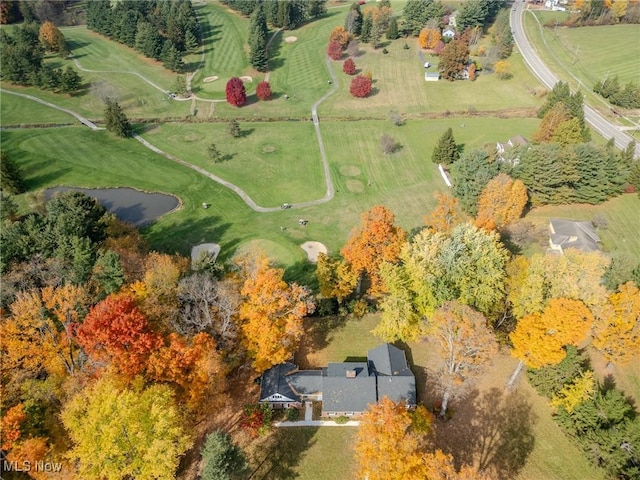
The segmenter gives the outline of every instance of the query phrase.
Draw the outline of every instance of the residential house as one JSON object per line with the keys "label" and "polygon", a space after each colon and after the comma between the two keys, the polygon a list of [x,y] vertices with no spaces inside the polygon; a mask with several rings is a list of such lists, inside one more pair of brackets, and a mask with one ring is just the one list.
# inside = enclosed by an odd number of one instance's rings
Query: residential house
{"label": "residential house", "polygon": [[292,363],[284,363],[273,367],[265,372],[261,379],[260,402],[268,403],[276,408],[300,407],[303,402],[313,400],[323,401],[322,416],[343,416],[351,417],[358,415],[367,410],[369,404],[375,403],[386,396],[394,401],[405,401],[408,407],[416,406],[415,378],[407,362],[404,352],[391,344],[383,344],[367,353],[367,361],[330,363],[324,368],[316,370],[300,370]]}
{"label": "residential house", "polygon": [[591,222],[560,219],[550,219],[549,228],[550,232],[549,241],[549,252],[562,254],[567,248],[574,248],[586,252],[600,251],[598,244],[600,240]]}
{"label": "residential house", "polygon": [[448,26],[443,29],[442,33],[442,37],[451,40],[455,38],[456,33],[455,29],[449,26]]}
{"label": "residential house", "polygon": [[[512,137],[505,143],[497,142],[496,146],[497,156],[498,161],[505,161],[503,155],[507,152],[515,147],[522,146],[526,146],[530,144],[527,139],[521,135],[517,135]],[[512,159],[512,166],[514,166],[518,163],[518,159]]]}

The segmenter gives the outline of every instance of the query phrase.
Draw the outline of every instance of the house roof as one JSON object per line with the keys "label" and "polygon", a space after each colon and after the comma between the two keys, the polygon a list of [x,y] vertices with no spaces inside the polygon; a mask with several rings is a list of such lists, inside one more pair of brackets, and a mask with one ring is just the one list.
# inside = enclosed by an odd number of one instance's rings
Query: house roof
{"label": "house roof", "polygon": [[440,73],[438,72],[425,72],[425,78],[438,78],[440,77]]}
{"label": "house roof", "polygon": [[309,395],[318,393],[322,391],[322,370],[300,370],[286,375],[285,379],[293,391],[299,395]]}
{"label": "house roof", "polygon": [[405,376],[414,376],[409,368],[404,351],[390,344],[383,344],[374,349],[368,351],[369,367],[379,375],[383,375],[390,376],[394,375]]}
{"label": "house roof", "polygon": [[275,394],[279,394],[296,401],[300,400],[299,396],[294,392],[289,384],[286,380],[286,374],[295,371],[298,367],[291,363],[287,362],[287,363],[278,364],[263,373],[261,380],[261,385],[260,400],[266,399]]}
{"label": "house roof", "polygon": [[588,252],[599,250],[598,243],[600,240],[591,223],[589,222],[568,220],[564,219],[550,219],[550,241],[552,245],[557,246],[563,249],[572,248]]}
{"label": "house roof", "polygon": [[345,376],[331,376],[323,377],[323,411],[332,412],[362,412],[367,410],[369,404],[374,404],[377,400],[376,383],[376,376],[366,376],[362,375],[355,378],[348,378]]}
{"label": "house roof", "polygon": [[379,400],[386,396],[391,400],[395,402],[404,401],[410,405],[414,405],[417,403],[416,394],[415,377],[412,375],[410,376],[379,376],[377,379],[377,386],[378,400]]}
{"label": "house roof", "polygon": [[511,145],[515,147],[516,146],[525,146],[529,144],[529,142],[526,138],[521,135],[514,135],[516,136],[510,138],[509,143]]}

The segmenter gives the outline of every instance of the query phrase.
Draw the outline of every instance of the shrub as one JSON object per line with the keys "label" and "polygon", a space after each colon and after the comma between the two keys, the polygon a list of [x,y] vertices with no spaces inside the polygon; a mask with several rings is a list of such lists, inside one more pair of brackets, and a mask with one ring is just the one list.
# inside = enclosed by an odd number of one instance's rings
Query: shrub
{"label": "shrub", "polygon": [[299,416],[299,410],[295,408],[287,408],[285,411],[285,417],[287,421],[294,421],[298,420]]}
{"label": "shrub", "polygon": [[380,140],[382,152],[386,155],[388,155],[393,153],[400,149],[400,145],[394,138],[387,134],[383,134]]}
{"label": "shrub", "polygon": [[345,416],[339,416],[334,419],[335,423],[340,424],[346,424],[349,420],[349,418]]}
{"label": "shrub", "polygon": [[327,53],[329,57],[333,60],[339,60],[341,59],[343,54],[342,47],[337,41],[331,41],[328,46]]}
{"label": "shrub", "polygon": [[371,79],[366,77],[362,75],[357,75],[352,81],[350,87],[350,93],[355,97],[362,98],[366,97],[370,94],[372,87],[372,83]]}
{"label": "shrub", "polygon": [[383,48],[382,52],[383,54],[387,54],[389,53],[387,49],[388,48]]}
{"label": "shrub", "polygon": [[356,70],[356,66],[354,61],[350,58],[348,58],[343,64],[343,72],[349,75],[354,75]]}
{"label": "shrub", "polygon": [[268,100],[271,98],[272,93],[269,82],[265,81],[262,81],[258,83],[256,91],[256,95],[258,99],[263,101]]}
{"label": "shrub", "polygon": [[245,103],[246,99],[246,93],[244,85],[241,79],[237,77],[233,77],[227,82],[226,89],[226,99],[229,104],[239,107]]}

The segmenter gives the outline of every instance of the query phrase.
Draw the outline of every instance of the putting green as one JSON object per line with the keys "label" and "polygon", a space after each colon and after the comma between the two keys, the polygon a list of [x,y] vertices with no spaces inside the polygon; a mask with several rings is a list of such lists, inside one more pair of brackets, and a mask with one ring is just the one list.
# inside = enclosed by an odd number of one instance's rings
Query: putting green
{"label": "putting green", "polygon": [[360,181],[351,179],[346,182],[347,189],[351,192],[356,193],[360,193],[364,192],[364,184]]}
{"label": "putting green", "polygon": [[249,254],[253,252],[263,251],[272,262],[280,266],[291,265],[297,261],[301,260],[306,257],[298,247],[294,245],[290,248],[284,245],[268,239],[254,239],[241,243],[235,251],[235,256]]}

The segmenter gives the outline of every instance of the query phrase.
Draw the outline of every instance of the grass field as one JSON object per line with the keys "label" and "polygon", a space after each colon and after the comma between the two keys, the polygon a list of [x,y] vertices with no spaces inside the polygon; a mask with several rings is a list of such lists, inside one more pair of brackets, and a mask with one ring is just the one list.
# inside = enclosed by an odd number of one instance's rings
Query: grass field
{"label": "grass field", "polygon": [[640,259],[640,237],[637,232],[640,227],[639,213],[640,207],[640,200],[636,194],[625,194],[598,205],[575,204],[569,205],[545,206],[534,209],[526,215],[525,219],[541,224],[548,224],[549,218],[563,218],[577,220],[591,221],[595,215],[602,215],[608,221],[608,228],[597,231],[602,242],[601,246],[604,251],[612,253],[622,253]]}
{"label": "grass field", "polygon": [[58,124],[67,123],[80,124],[73,116],[64,112],[51,108],[28,99],[23,98],[8,94],[2,94],[0,97],[0,121],[3,126],[14,125],[40,123],[47,123]]}

